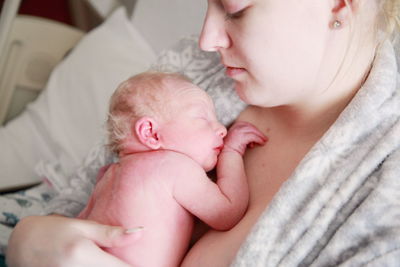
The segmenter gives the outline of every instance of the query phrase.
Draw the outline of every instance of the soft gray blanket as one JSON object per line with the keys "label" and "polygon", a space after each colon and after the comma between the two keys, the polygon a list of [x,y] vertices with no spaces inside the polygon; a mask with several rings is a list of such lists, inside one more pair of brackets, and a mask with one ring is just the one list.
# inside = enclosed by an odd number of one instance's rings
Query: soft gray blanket
{"label": "soft gray blanket", "polygon": [[[293,174],[282,187],[259,220],[238,253],[232,266],[356,266],[400,266],[400,121],[400,94],[397,82],[397,66],[394,52],[391,44],[387,41],[379,51],[368,79],[363,87],[329,130],[304,158]],[[224,71],[215,53],[206,53],[199,50],[195,39],[184,39],[174,48],[162,54],[155,67],[159,69],[183,72],[208,91],[215,101],[219,119],[226,124],[230,123],[245,106],[236,96],[232,89],[232,82],[224,76]],[[48,211],[61,213],[71,216],[76,215],[84,205],[95,180],[95,174],[99,166],[111,161],[112,158],[101,146],[93,150],[80,170],[72,177],[64,178],[53,175],[52,181],[61,194],[54,201]],[[42,176],[57,169],[50,166],[42,165]]]}

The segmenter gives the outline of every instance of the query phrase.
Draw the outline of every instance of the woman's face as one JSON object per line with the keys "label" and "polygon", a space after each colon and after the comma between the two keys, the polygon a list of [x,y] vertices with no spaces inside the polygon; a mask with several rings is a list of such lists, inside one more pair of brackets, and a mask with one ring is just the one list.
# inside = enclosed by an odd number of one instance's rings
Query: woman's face
{"label": "woman's face", "polygon": [[318,94],[317,89],[325,86],[327,81],[320,81],[321,74],[327,70],[321,68],[325,58],[331,20],[331,1],[301,0],[208,0],[208,8],[200,40],[200,47],[206,51],[218,51],[221,56],[221,61],[226,67],[226,74],[236,81],[236,89],[239,96],[246,102],[250,104],[268,107],[295,103],[299,101],[305,101]]}

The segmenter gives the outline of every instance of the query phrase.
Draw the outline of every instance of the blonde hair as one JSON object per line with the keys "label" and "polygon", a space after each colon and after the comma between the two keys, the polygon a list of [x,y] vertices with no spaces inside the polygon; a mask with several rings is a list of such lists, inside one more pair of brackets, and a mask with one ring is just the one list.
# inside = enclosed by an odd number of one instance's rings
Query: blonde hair
{"label": "blonde hair", "polygon": [[[365,12],[371,13],[366,16],[354,16],[354,12],[350,14],[351,18],[350,23],[350,39],[347,45],[344,57],[328,88],[334,83],[341,73],[347,73],[344,69],[345,59],[349,54],[352,45],[363,46],[373,41],[375,48],[381,44],[387,39],[394,39],[400,30],[400,21],[399,17],[400,13],[400,0],[374,0],[368,0],[366,1],[360,1]],[[347,6],[351,7],[349,0],[344,0]],[[369,15],[374,16],[372,21]],[[357,32],[357,28],[363,29]],[[373,7],[367,5],[369,4],[373,5]],[[350,64],[346,69],[352,66]],[[353,43],[357,40],[356,44]]]}
{"label": "blonde hair", "polygon": [[148,71],[134,76],[123,82],[119,85],[111,97],[110,102],[108,118],[106,123],[108,135],[108,145],[111,150],[118,154],[123,147],[123,142],[132,132],[132,124],[141,117],[146,116],[150,116],[162,120],[168,119],[168,116],[171,115],[170,109],[172,104],[173,96],[171,93],[173,89],[172,83],[173,81],[175,86],[177,82],[182,83],[187,83],[191,81],[182,74],[174,73]]}
{"label": "blonde hair", "polygon": [[386,34],[386,37],[393,38],[399,32],[400,28],[400,0],[379,0],[381,5],[380,8],[381,14],[380,14],[382,19],[378,22],[383,25],[383,29]]}

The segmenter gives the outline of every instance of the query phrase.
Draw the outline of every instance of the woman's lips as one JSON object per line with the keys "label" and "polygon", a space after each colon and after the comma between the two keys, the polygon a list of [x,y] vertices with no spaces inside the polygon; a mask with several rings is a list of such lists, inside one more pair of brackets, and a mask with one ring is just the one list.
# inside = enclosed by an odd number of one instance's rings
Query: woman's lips
{"label": "woman's lips", "polygon": [[232,78],[235,76],[236,76],[245,72],[245,69],[243,68],[231,67],[227,66],[226,69],[226,75]]}

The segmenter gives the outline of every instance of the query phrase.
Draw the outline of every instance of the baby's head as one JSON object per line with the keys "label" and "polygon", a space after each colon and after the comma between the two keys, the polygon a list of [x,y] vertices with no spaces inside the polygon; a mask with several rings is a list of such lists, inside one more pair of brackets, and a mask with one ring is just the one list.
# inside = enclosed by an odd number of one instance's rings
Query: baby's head
{"label": "baby's head", "polygon": [[111,98],[107,126],[109,133],[109,144],[111,149],[120,155],[153,150],[170,150],[186,154],[208,170],[215,166],[217,156],[223,146],[223,138],[226,134],[226,129],[217,120],[215,113],[213,102],[206,92],[195,85],[182,75],[175,73],[151,72],[145,72],[132,77],[120,84]]}

